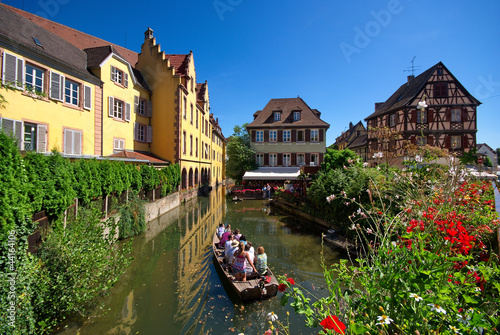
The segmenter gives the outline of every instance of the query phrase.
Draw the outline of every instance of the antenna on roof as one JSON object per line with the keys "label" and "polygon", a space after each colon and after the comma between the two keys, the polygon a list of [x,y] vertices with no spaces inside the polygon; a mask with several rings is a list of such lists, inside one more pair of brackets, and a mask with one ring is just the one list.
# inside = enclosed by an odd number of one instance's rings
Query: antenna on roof
{"label": "antenna on roof", "polygon": [[416,57],[417,56],[414,56],[411,62],[410,61],[411,65],[412,66],[405,68],[407,69],[403,71],[406,72],[411,72],[411,75],[414,76],[414,74],[415,70],[419,70],[420,68],[420,66],[416,66],[414,65],[414,61]]}

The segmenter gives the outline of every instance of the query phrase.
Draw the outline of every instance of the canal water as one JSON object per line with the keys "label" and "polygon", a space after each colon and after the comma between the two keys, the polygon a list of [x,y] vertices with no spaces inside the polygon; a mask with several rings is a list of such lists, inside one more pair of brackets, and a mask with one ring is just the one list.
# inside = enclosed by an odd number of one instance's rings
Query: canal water
{"label": "canal water", "polygon": [[326,265],[340,261],[341,254],[326,246],[322,249],[319,231],[309,229],[284,214],[272,213],[266,201],[260,200],[233,202],[225,196],[225,188],[213,189],[208,198],[195,199],[167,213],[150,224],[147,231],[133,240],[133,261],[121,279],[88,318],[71,322],[60,334],[147,334],[247,334],[262,334],[270,327],[266,315],[271,311],[277,314],[280,322],[290,325],[293,334],[311,334],[320,331],[306,328],[302,317],[296,316],[290,306],[282,307],[280,303],[280,295],[271,299],[243,304],[226,292],[213,264],[211,244],[213,234],[220,222],[229,223],[233,229],[238,228],[255,246],[264,245],[268,258],[268,264],[276,275],[286,274],[317,297],[328,294],[322,277],[321,259],[322,250]]}

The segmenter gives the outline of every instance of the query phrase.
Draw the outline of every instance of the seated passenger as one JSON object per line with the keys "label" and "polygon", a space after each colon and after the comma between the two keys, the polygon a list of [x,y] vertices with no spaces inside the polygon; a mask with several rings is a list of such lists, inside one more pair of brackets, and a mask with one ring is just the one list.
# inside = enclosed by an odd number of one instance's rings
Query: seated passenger
{"label": "seated passenger", "polygon": [[225,230],[224,225],[222,222],[219,224],[219,226],[217,230],[217,237],[218,235],[219,239],[221,239],[223,234],[224,234]]}
{"label": "seated passenger", "polygon": [[255,260],[255,267],[257,268],[257,272],[262,276],[264,276],[267,272],[267,256],[263,247],[259,246],[257,250],[257,256]]}
{"label": "seated passenger", "polygon": [[225,230],[225,232],[230,232],[231,230],[231,225],[229,224],[227,224]]}
{"label": "seated passenger", "polygon": [[228,255],[229,249],[231,248],[231,244],[233,240],[233,236],[232,233],[230,233],[227,238],[227,241],[224,243],[225,255]]}
{"label": "seated passenger", "polygon": [[237,239],[236,240],[240,241],[240,237],[243,235],[241,233],[240,235],[240,231],[237,227],[234,232],[233,238]]}
{"label": "seated passenger", "polygon": [[235,280],[240,281],[246,281],[246,263],[249,262],[253,270],[257,272],[257,271],[250,259],[248,252],[244,251],[245,247],[244,243],[240,242],[238,248],[238,250],[234,253],[234,257],[232,262],[233,266],[233,271],[235,274]]}
{"label": "seated passenger", "polygon": [[229,232],[225,232],[220,239],[220,240],[219,244],[221,248],[223,248],[225,244],[228,239],[229,236],[232,235],[231,231],[227,231]]}
{"label": "seated passenger", "polygon": [[229,263],[227,264],[232,264],[233,262],[234,254],[237,252],[239,243],[237,240],[234,239],[231,241],[230,248],[226,254],[226,261]]}
{"label": "seated passenger", "polygon": [[[254,248],[252,246],[251,242],[247,242],[247,243],[245,246],[245,251],[247,252],[252,263],[254,264],[255,258]],[[249,262],[247,262],[246,267],[246,274],[247,276],[253,273],[253,269]]]}
{"label": "seated passenger", "polygon": [[245,235],[241,235],[240,240],[240,242],[243,242],[246,246],[247,242],[246,237]]}

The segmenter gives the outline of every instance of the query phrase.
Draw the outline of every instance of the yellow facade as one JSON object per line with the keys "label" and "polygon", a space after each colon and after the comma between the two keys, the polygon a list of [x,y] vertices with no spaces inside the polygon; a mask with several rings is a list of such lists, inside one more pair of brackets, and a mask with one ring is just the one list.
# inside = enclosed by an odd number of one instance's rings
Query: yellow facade
{"label": "yellow facade", "polygon": [[[55,149],[60,152],[70,155],[94,155],[94,125],[95,105],[94,101],[95,93],[99,88],[98,81],[91,78],[81,78],[55,68],[48,62],[36,61],[24,55],[8,49],[0,49],[2,56],[2,84],[9,86],[5,72],[8,68],[8,59],[16,59],[18,70],[22,69],[22,75],[16,78],[16,84],[10,86],[18,86],[22,89],[11,90],[4,87],[1,92],[7,102],[4,109],[0,109],[0,116],[4,131],[11,132],[18,139],[21,150],[47,152]],[[67,84],[71,83],[73,90],[68,92],[68,102],[66,102],[66,90],[58,91],[63,94],[57,100],[51,97],[50,91],[51,85],[51,77],[55,78],[58,75],[60,80],[59,84],[64,88]],[[88,108],[84,108],[84,95],[85,85],[91,93],[91,100],[86,102]],[[29,93],[30,84],[35,83],[37,94]]]}

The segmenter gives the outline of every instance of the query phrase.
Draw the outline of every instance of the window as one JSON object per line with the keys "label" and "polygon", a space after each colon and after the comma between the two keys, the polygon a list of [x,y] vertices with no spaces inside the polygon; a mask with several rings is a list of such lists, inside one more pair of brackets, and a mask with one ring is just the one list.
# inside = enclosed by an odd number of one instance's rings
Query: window
{"label": "window", "polygon": [[193,137],[194,136],[190,135],[190,154],[192,157],[193,153]]}
{"label": "window", "polygon": [[199,124],[199,112],[197,109],[196,114],[196,127],[198,130]]}
{"label": "window", "polygon": [[125,139],[115,138],[113,140],[113,151],[123,151],[125,148]]}
{"label": "window", "polygon": [[434,86],[434,96],[435,98],[439,98],[448,97],[448,94],[447,83],[435,83]]}
{"label": "window", "polygon": [[304,153],[298,153],[297,156],[297,165],[300,166],[301,166],[305,165],[305,157]]}
{"label": "window", "polygon": [[310,165],[313,166],[318,166],[319,164],[319,154],[317,153],[312,153],[311,156],[311,160]]}
{"label": "window", "polygon": [[109,97],[109,109],[108,116],[117,119],[121,120],[130,121],[130,104],[123,101],[115,98],[113,97]]}
{"label": "window", "polygon": [[424,111],[417,111],[417,123],[427,123],[427,111],[423,110]]}
{"label": "window", "polygon": [[264,131],[260,130],[258,131],[256,131],[256,142],[263,142],[264,140]]}
{"label": "window", "polygon": [[66,79],[65,82],[64,101],[69,104],[76,106],[78,106],[79,102],[79,84],[75,82]]}
{"label": "window", "polygon": [[438,68],[437,71],[437,75],[443,75],[443,69],[442,68]]}
{"label": "window", "polygon": [[304,142],[304,130],[297,130],[297,142]]}
{"label": "window", "polygon": [[183,117],[186,121],[187,119],[187,98],[185,97],[184,96],[183,112]]}
{"label": "window", "polygon": [[456,123],[462,122],[461,117],[461,109],[452,109],[451,112],[451,122],[458,122]]}
{"label": "window", "polygon": [[289,153],[284,153],[283,156],[283,165],[286,166],[290,166],[291,164],[291,154]]}
{"label": "window", "polygon": [[134,125],[134,140],[144,142],[152,142],[152,127],[135,122]]}
{"label": "window", "polygon": [[315,130],[311,130],[311,137],[310,141],[313,142],[319,142],[319,132],[316,128]]}
{"label": "window", "polygon": [[195,154],[197,158],[199,154],[198,145],[199,147],[198,142],[198,138],[196,138],[195,141],[196,146],[195,150]]}
{"label": "window", "polygon": [[89,110],[92,108],[92,89],[90,86],[84,85],[84,99],[83,108]]}
{"label": "window", "polygon": [[190,123],[193,124],[194,120],[194,114],[193,105],[191,102],[190,109]]}
{"label": "window", "polygon": [[140,115],[145,116],[146,114],[147,106],[147,102],[143,99],[138,96],[136,96],[135,95],[134,100],[135,113]]}
{"label": "window", "polygon": [[269,131],[269,142],[277,142],[277,132],[276,130],[273,130]]}
{"label": "window", "polygon": [[64,132],[64,153],[70,155],[80,155],[81,153],[82,136],[82,132],[77,130],[65,129]]}
{"label": "window", "polygon": [[269,165],[272,166],[276,166],[277,164],[277,154],[269,154]]}
{"label": "window", "polygon": [[293,121],[300,121],[301,119],[301,112],[299,111],[294,111],[293,114]]}
{"label": "window", "polygon": [[121,70],[113,66],[111,66],[111,81],[112,81],[125,87],[128,87],[128,74]]}
{"label": "window", "polygon": [[43,92],[44,84],[44,72],[43,70],[33,66],[26,64],[25,83],[27,89],[31,91],[38,92]]}
{"label": "window", "polygon": [[390,115],[390,127],[395,127],[396,123],[396,115],[394,114],[392,115]]}
{"label": "window", "polygon": [[274,112],[274,121],[280,121],[281,119],[281,112]]}
{"label": "window", "polygon": [[22,89],[23,88],[24,78],[23,72],[24,70],[24,60],[8,53],[4,51],[3,63],[2,82],[3,84],[7,83],[11,83],[15,87]]}
{"label": "window", "polygon": [[291,131],[289,130],[284,130],[283,133],[283,142],[290,142],[291,140]]}
{"label": "window", "polygon": [[186,136],[187,138],[186,132],[183,132],[183,154],[186,154],[187,146],[187,140]]}
{"label": "window", "polygon": [[8,119],[4,118],[0,118],[0,125],[1,130],[17,139],[17,145],[20,150],[43,152],[46,152],[47,126],[43,125],[32,124],[21,121]]}
{"label": "window", "polygon": [[23,138],[24,150],[29,151],[36,151],[36,142],[37,144],[36,135],[36,125],[27,123],[24,123],[24,131]]}
{"label": "window", "polygon": [[427,137],[425,136],[417,136],[416,139],[416,144],[419,146],[423,146],[427,144]]}
{"label": "window", "polygon": [[451,136],[451,148],[454,149],[460,149],[462,146],[462,140],[461,136]]}
{"label": "window", "polygon": [[201,121],[202,131],[202,135],[204,132],[204,122],[203,117]]}

